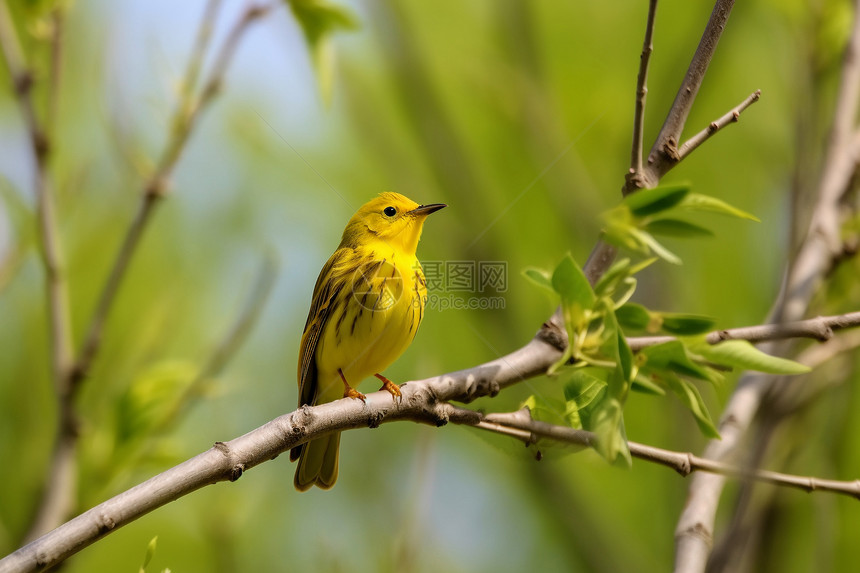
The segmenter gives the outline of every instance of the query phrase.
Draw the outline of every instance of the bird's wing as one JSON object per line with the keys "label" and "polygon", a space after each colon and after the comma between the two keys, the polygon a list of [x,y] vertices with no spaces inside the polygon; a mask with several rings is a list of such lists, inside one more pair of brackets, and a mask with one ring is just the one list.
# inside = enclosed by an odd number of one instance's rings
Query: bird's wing
{"label": "bird's wing", "polygon": [[315,285],[313,297],[300,345],[298,369],[299,406],[306,404],[313,404],[318,387],[317,378],[317,368],[315,356],[318,342],[341,289],[346,281],[341,276],[333,276],[332,269],[343,262],[351,249],[339,248],[329,259],[322,269]]}

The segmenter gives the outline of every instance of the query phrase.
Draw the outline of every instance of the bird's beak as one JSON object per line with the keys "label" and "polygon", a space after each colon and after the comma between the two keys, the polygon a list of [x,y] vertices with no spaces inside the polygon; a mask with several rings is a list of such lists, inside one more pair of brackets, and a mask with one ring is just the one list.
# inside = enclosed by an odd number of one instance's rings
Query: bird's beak
{"label": "bird's beak", "polygon": [[440,204],[435,204],[421,205],[414,209],[406,213],[413,216],[425,216],[435,212],[447,206],[446,204]]}

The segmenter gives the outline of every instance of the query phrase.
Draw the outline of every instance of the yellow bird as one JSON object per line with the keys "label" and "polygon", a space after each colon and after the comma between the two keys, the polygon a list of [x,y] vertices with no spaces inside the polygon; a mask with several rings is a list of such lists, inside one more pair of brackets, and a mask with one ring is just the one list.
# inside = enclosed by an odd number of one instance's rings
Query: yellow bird
{"label": "yellow bird", "polygon": [[[345,229],[339,246],[323,267],[315,285],[311,305],[301,341],[298,366],[299,405],[316,405],[347,397],[365,400],[365,396],[353,388],[370,375],[376,376],[395,399],[401,394],[399,386],[379,374],[400,356],[413,340],[423,316],[427,295],[425,278],[416,251],[426,216],[447,206],[443,204],[419,205],[401,194],[386,192],[365,204],[352,216]],[[324,489],[332,488],[337,478],[340,433],[336,433],[298,446],[291,450],[290,459],[299,460],[293,484],[300,491],[305,491],[314,485]]]}

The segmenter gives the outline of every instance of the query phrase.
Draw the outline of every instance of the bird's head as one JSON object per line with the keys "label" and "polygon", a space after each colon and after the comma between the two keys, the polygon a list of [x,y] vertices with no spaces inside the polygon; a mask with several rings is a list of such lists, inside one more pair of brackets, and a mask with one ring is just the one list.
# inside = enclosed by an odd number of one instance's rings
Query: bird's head
{"label": "bird's head", "polygon": [[420,205],[400,194],[392,192],[384,192],[361,207],[351,218],[344,231],[341,246],[353,247],[373,242],[382,242],[407,254],[414,255],[421,235],[424,221],[428,215],[445,207],[445,204],[436,204]]}

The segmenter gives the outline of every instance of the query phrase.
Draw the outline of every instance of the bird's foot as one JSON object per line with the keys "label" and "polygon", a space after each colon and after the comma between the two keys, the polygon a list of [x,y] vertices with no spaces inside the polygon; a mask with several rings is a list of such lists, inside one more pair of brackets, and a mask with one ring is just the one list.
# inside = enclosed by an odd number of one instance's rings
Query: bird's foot
{"label": "bird's foot", "polygon": [[362,393],[351,387],[347,387],[344,391],[343,398],[350,398],[359,399],[363,402],[366,402],[366,396]]}
{"label": "bird's foot", "polygon": [[376,377],[384,383],[380,389],[381,390],[387,390],[392,396],[392,397],[395,402],[398,397],[402,399],[402,395],[399,386],[380,374],[375,374]]}
{"label": "bird's foot", "polygon": [[345,377],[341,369],[338,369],[338,373],[344,385],[344,391],[343,398],[350,398],[359,399],[363,402],[366,402],[366,396],[350,386]]}

